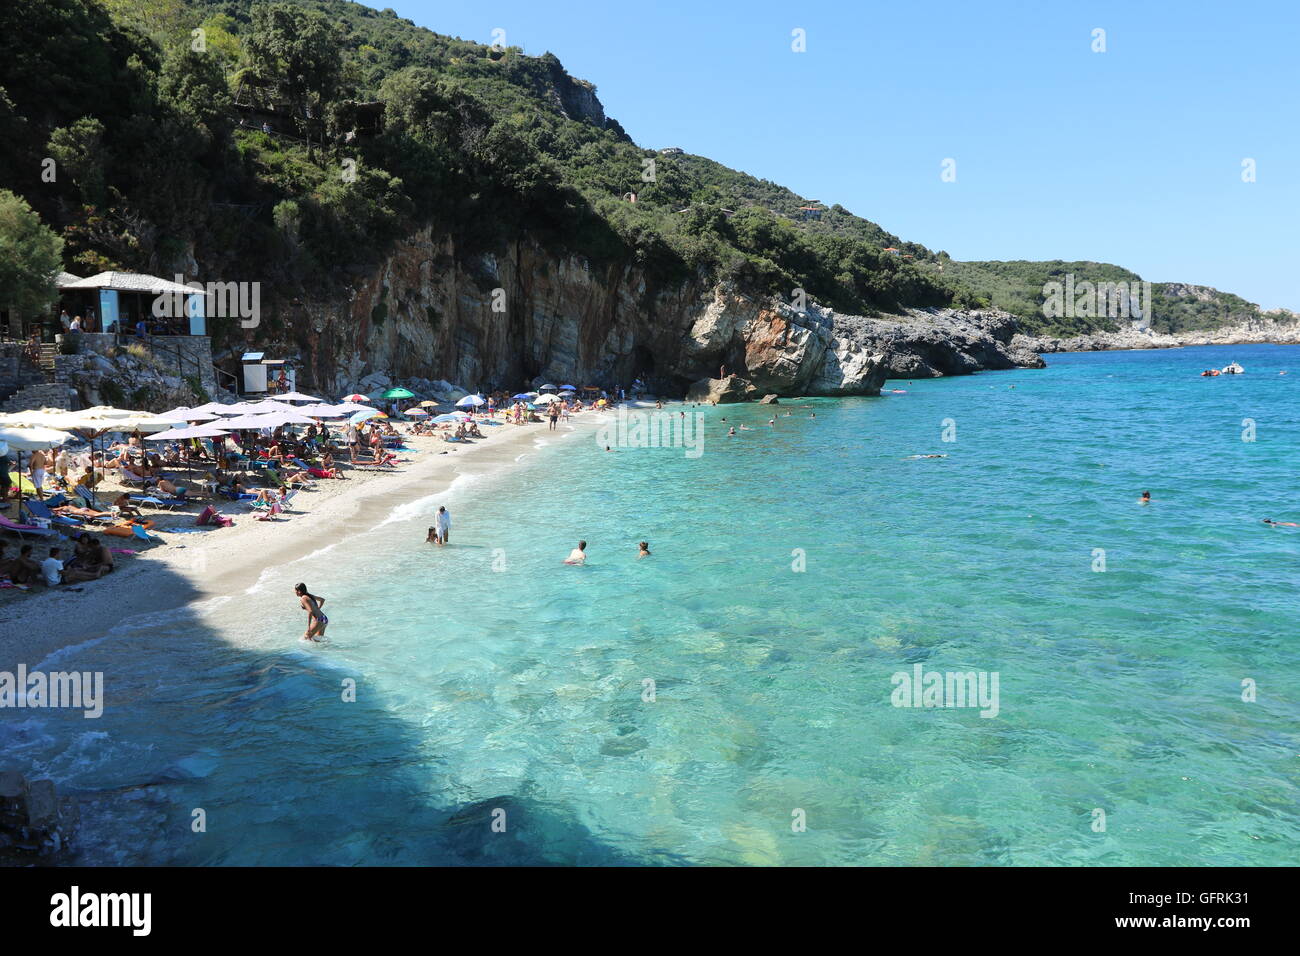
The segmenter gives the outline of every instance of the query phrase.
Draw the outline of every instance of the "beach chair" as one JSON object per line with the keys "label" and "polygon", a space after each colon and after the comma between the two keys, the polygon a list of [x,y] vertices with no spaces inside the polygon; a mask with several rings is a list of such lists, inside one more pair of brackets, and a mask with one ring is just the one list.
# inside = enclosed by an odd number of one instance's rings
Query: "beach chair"
{"label": "beach chair", "polygon": [[270,506],[270,508],[256,515],[256,520],[263,521],[272,521],[277,520],[282,510],[279,503],[277,502]]}
{"label": "beach chair", "polygon": [[0,515],[0,529],[14,532],[21,536],[30,536],[42,538],[49,538],[57,535],[56,531],[36,526],[19,523]]}
{"label": "beach chair", "polygon": [[145,528],[138,524],[131,524],[133,537],[148,543],[161,543],[163,538],[150,534]]}
{"label": "beach chair", "polygon": [[52,512],[46,502],[35,499],[26,499],[23,504],[29,514],[55,525],[60,525],[66,527],[81,527],[84,523],[84,519],[80,517],[59,515]]}
{"label": "beach chair", "polygon": [[169,510],[179,506],[183,507],[191,503],[189,499],[176,497],[160,498],[151,495],[145,496],[139,496],[133,495],[128,498],[134,504],[141,505],[146,504],[153,507],[162,508]]}

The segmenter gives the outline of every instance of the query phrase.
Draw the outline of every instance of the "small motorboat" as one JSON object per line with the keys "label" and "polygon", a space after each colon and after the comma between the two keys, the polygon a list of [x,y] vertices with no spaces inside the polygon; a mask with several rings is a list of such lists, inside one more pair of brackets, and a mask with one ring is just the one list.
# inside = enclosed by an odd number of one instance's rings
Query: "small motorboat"
{"label": "small motorboat", "polygon": [[1239,364],[1234,361],[1234,362],[1225,367],[1221,370],[1223,374],[1241,374],[1244,372],[1244,368]]}

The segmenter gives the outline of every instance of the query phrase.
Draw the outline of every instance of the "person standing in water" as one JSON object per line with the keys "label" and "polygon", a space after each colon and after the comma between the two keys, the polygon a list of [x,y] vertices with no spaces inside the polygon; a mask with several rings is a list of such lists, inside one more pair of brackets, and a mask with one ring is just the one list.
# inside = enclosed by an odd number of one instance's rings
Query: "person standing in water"
{"label": "person standing in water", "polygon": [[584,565],[586,556],[585,551],[587,541],[583,540],[579,542],[577,547],[571,551],[570,555],[565,559],[564,563],[572,565]]}
{"label": "person standing in water", "polygon": [[648,547],[648,542],[642,540],[639,544],[639,552],[636,558],[640,559],[652,555]]}
{"label": "person standing in water", "polygon": [[325,599],[310,593],[303,582],[294,587],[295,594],[299,597],[301,607],[308,613],[308,624],[307,629],[303,636],[304,640],[318,642],[324,635],[328,623],[328,619],[321,609]]}
{"label": "person standing in water", "polygon": [[444,506],[440,506],[437,514],[435,518],[436,540],[441,545],[445,545],[448,541],[451,522],[450,514]]}

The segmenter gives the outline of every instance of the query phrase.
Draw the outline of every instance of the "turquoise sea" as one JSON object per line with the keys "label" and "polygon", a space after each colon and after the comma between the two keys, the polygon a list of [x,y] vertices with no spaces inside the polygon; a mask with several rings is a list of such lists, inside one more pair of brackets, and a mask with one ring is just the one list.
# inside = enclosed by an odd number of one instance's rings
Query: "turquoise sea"
{"label": "turquoise sea", "polygon": [[[101,720],[26,710],[0,713],[4,763],[33,768],[82,796],[84,863],[323,864],[1293,865],[1300,836],[1300,529],[1268,528],[1260,520],[1299,521],[1300,347],[1256,346],[1048,356],[1050,368],[888,384],[902,395],[706,409],[704,452],[601,447],[588,429],[548,435],[509,473],[465,479],[446,494],[398,505],[380,530],[357,534],[290,566],[270,569],[248,594],[133,623],[41,664],[44,669],[103,670],[108,704]],[[998,710],[892,706],[892,674],[924,671],[998,674]],[[329,643],[308,647],[291,585],[300,579],[328,599]],[[439,551],[422,541],[438,503],[453,512],[452,545]],[[1247,374],[1204,380],[1198,372],[1236,359]],[[586,568],[560,564],[580,536],[590,542]],[[637,540],[649,540],[653,557],[636,561]]]}

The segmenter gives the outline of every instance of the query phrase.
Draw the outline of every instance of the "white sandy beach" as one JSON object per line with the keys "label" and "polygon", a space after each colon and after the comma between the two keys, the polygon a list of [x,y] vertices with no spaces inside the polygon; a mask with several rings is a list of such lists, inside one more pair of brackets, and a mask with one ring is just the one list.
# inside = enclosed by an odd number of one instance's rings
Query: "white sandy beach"
{"label": "white sandy beach", "polygon": [[[289,563],[349,535],[370,529],[397,505],[446,490],[458,476],[508,468],[549,431],[544,423],[484,428],[485,437],[470,444],[446,443],[436,438],[407,436],[406,441],[416,451],[399,454],[400,464],[385,473],[349,468],[347,480],[320,480],[294,498],[293,511],[274,521],[259,521],[242,503],[220,502],[218,510],[235,518],[234,527],[187,534],[161,533],[165,543],[149,546],[119,538],[109,543],[139,552],[120,559],[114,573],[75,589],[34,586],[30,592],[9,590],[0,595],[0,670],[11,670],[19,661],[31,666],[62,647],[100,636],[134,615],[171,609],[184,604],[237,593],[250,586],[266,568]],[[586,412],[561,425],[560,435],[600,423],[601,413]],[[170,522],[174,526],[193,525],[193,512]],[[32,541],[39,556],[50,545]]]}

